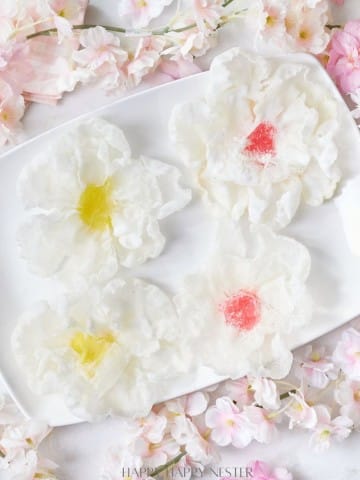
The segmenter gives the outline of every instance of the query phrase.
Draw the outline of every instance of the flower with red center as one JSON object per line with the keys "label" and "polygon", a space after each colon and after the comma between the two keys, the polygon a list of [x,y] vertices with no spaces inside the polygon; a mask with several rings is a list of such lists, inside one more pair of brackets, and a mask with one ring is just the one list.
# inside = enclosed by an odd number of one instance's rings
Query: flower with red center
{"label": "flower with red center", "polygon": [[[234,48],[215,58],[210,70],[207,89],[204,96],[175,107],[170,122],[170,135],[183,161],[193,174],[195,184],[200,190],[207,205],[219,215],[227,214],[237,223],[242,216],[247,215],[251,223],[267,224],[276,229],[285,227],[294,217],[301,203],[317,206],[333,196],[341,175],[337,161],[340,124],[338,120],[341,106],[335,100],[331,82],[325,83],[322,70],[317,63],[287,62],[276,57],[247,56],[239,48]],[[343,115],[348,114],[343,106]]]}
{"label": "flower with red center", "polygon": [[263,156],[267,155],[274,156],[276,153],[275,139],[276,129],[271,123],[267,122],[262,122],[247,136],[247,143],[245,147],[244,151],[250,155],[256,155]]}
{"label": "flower with red center", "polygon": [[240,330],[251,330],[259,322],[261,313],[260,312],[261,305],[258,296],[254,293],[241,290],[238,293],[231,296],[220,306],[220,308],[224,315],[226,323]]}
{"label": "flower with red center", "polygon": [[310,267],[310,257],[306,248],[294,240],[276,235],[266,228],[253,228],[248,232],[235,228],[233,224],[221,224],[216,242],[216,250],[211,253],[211,261],[203,271],[185,278],[184,283],[175,297],[175,301],[181,322],[188,333],[188,341],[199,356],[199,362],[213,368],[217,373],[237,378],[248,374],[276,377],[287,375],[292,361],[291,349],[296,345],[297,334],[311,319],[311,301],[305,286]]}

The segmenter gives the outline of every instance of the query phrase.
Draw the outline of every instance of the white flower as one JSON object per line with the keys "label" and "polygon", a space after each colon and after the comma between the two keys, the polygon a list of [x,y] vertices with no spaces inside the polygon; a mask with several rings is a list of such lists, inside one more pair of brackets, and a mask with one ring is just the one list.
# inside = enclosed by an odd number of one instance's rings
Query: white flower
{"label": "white flower", "polygon": [[354,423],[356,429],[360,430],[360,381],[351,381],[347,380],[342,382],[335,391],[335,399],[341,406],[340,411],[342,415],[351,419]]}
{"label": "white flower", "polygon": [[119,15],[129,21],[134,28],[139,28],[146,27],[152,19],[157,18],[162,12],[165,7],[171,4],[173,0],[121,0],[119,3]]}
{"label": "white flower", "polygon": [[225,224],[219,226],[219,237],[216,241],[217,249],[213,254],[211,259],[204,272],[186,277],[183,286],[174,298],[182,324],[186,325],[189,341],[204,364],[213,368],[216,372],[235,378],[249,374],[274,377],[284,377],[290,369],[292,358],[289,348],[296,342],[296,332],[311,320],[311,302],[305,286],[310,267],[310,256],[305,247],[293,240],[285,237],[277,236],[265,227],[252,229],[244,239],[240,230]]}
{"label": "white flower", "polygon": [[246,213],[252,223],[266,223],[275,228],[282,228],[292,220],[301,202],[315,206],[332,197],[340,177],[335,139],[338,128],[336,103],[331,92],[318,81],[317,68],[275,58],[266,58],[254,55],[249,56],[234,48],[217,57],[211,67],[208,86],[204,97],[175,107],[170,122],[170,134],[184,162],[193,172],[195,184],[201,191],[206,202],[222,215],[226,212],[235,222]]}
{"label": "white flower", "polygon": [[45,276],[60,273],[68,280],[78,276],[90,280],[95,276],[99,281],[108,279],[117,273],[119,266],[133,267],[159,255],[164,247],[165,240],[159,228],[159,221],[183,207],[190,200],[191,192],[178,185],[180,173],[177,168],[153,159],[142,157],[136,160],[131,159],[130,148],[121,130],[111,124],[99,119],[94,119],[76,127],[72,133],[67,133],[47,151],[25,167],[20,177],[18,188],[25,208],[31,213],[19,232],[19,241],[22,256],[27,260],[32,271]]}
{"label": "white flower", "polygon": [[161,397],[162,387],[168,378],[188,369],[184,362],[189,358],[180,341],[182,330],[171,302],[165,294],[157,287],[137,279],[124,280],[116,279],[102,288],[93,288],[75,299],[66,301],[65,305],[52,308],[47,303],[41,303],[23,315],[13,334],[13,349],[19,364],[28,378],[30,388],[39,394],[54,393],[63,394],[71,410],[80,417],[94,419],[111,413],[142,416],[148,413],[153,403]]}
{"label": "white flower", "polygon": [[326,348],[323,346],[316,347],[311,345],[306,347],[305,347],[299,359],[297,359],[297,367],[295,370],[295,374],[309,385],[313,387],[322,389],[326,387],[330,381],[336,378],[338,373],[330,357],[326,353]]}
{"label": "white flower", "polygon": [[333,419],[331,417],[329,409],[324,405],[317,405],[315,408],[316,410],[318,421],[313,434],[310,440],[310,445],[316,452],[321,452],[329,448],[331,440],[334,439],[339,442],[344,440],[350,435],[353,424],[352,420],[344,416],[339,416]]}
{"label": "white flower", "polygon": [[315,427],[317,423],[317,416],[315,408],[309,405],[301,392],[295,393],[290,392],[289,395],[291,399],[285,413],[289,418],[289,429],[293,429],[294,425],[299,425],[304,428],[311,429]]}
{"label": "white flower", "polygon": [[73,52],[72,58],[79,66],[78,70],[80,75],[86,80],[97,79],[101,87],[109,91],[116,89],[122,89],[126,83],[127,79],[123,68],[128,60],[128,53],[120,45],[120,40],[118,36],[112,33],[107,31],[101,26],[97,26],[81,32],[79,39],[80,45],[84,48]]}
{"label": "white flower", "polygon": [[276,383],[270,379],[262,377],[256,377],[250,381],[251,383],[251,389],[254,390],[254,397],[256,404],[260,405],[266,409],[277,410],[281,404],[279,394]]}

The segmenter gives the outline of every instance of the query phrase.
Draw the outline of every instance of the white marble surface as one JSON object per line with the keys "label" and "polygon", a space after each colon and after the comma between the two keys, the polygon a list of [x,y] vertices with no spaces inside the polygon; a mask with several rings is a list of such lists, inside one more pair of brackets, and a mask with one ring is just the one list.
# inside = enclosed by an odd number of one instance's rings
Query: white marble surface
{"label": "white marble surface", "polygon": [[[360,451],[360,434],[354,434],[343,443],[333,445],[330,450],[323,454],[315,455],[308,446],[309,434],[297,431],[289,431],[283,427],[277,441],[270,446],[254,444],[243,450],[237,450],[230,448],[223,449],[221,465],[229,467],[244,466],[252,459],[261,459],[275,465],[286,465],[294,474],[296,480],[313,480],[317,479],[336,480],[360,480],[360,464],[358,452]],[[44,446],[49,456],[60,465],[59,476],[61,480],[97,479],[103,453],[109,445],[113,444],[121,433],[116,420],[109,420],[99,424],[84,424],[56,429]],[[86,87],[66,95],[57,108],[41,105],[32,105],[26,115],[24,123],[26,137],[29,138],[75,117],[76,116],[112,102],[114,98],[105,96],[102,92],[92,87]],[[113,23],[115,0],[92,0],[87,20],[91,22],[99,22]],[[334,7],[334,21],[342,22],[347,19],[360,18],[360,0],[345,0],[346,5],[340,8]],[[237,30],[233,28],[226,28],[221,32],[219,45],[216,52],[221,51],[242,41]],[[324,337],[323,342],[331,343],[341,334],[337,331]],[[215,52],[200,61],[203,68],[207,67]],[[6,475],[0,472],[0,480],[6,480]]]}

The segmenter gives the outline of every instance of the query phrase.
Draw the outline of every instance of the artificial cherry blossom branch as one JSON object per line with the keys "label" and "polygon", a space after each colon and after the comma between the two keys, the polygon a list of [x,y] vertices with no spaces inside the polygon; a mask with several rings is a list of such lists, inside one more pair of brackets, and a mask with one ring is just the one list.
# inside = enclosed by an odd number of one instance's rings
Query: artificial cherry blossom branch
{"label": "artificial cherry blossom branch", "polygon": [[155,477],[166,471],[170,468],[178,464],[180,461],[187,453],[188,452],[184,451],[165,464],[160,466],[153,471],[151,475],[153,477]]}
{"label": "artificial cherry blossom branch", "polygon": [[[181,33],[192,29],[197,27],[197,23],[192,23],[183,27],[179,28],[171,28],[171,21],[169,25],[165,26],[163,29],[147,30],[148,29],[131,30],[121,27],[117,27],[105,25],[100,25],[106,30],[112,32],[118,33],[125,34],[129,36],[147,36],[156,35],[154,36],[164,35],[170,33]],[[49,35],[53,33],[58,33],[58,28],[50,28],[43,30],[34,33],[27,36],[27,39],[31,39],[36,37],[45,35]],[[84,30],[94,28],[99,25],[93,24],[82,24],[78,25],[72,25],[73,30]],[[235,1],[235,0],[227,0],[221,5],[225,8]],[[228,22],[221,21],[216,29],[220,28]],[[232,15],[238,15],[247,9],[245,9],[239,12],[236,12]]]}

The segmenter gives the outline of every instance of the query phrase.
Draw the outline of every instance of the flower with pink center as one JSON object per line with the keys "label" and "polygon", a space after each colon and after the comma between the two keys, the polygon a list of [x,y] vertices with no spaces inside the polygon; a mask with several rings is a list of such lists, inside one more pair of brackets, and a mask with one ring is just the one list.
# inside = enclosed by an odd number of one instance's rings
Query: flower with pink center
{"label": "flower with pink center", "polygon": [[[286,376],[292,363],[291,344],[296,342],[296,331],[311,320],[311,301],[306,290],[305,283],[310,269],[310,257],[305,247],[290,239],[277,236],[266,228],[253,228],[248,232],[235,228],[233,224],[220,223],[215,243],[215,251],[211,251],[211,260],[202,272],[187,277],[174,299],[182,323],[187,326],[188,340],[199,356],[201,363],[214,369],[217,373],[235,378],[248,375],[277,378]],[[276,390],[270,382],[265,385],[258,386],[259,396],[273,404],[276,403]],[[239,386],[243,396],[243,385]]]}
{"label": "flower with pink center", "polygon": [[333,419],[331,419],[329,408],[324,405],[319,405],[315,406],[318,422],[310,439],[310,444],[313,449],[318,452],[322,452],[330,447],[331,440],[341,441],[345,439],[350,435],[353,425],[353,421],[349,418],[345,416],[339,416]]}
{"label": "flower with pink center", "polygon": [[289,428],[293,429],[295,425],[300,426],[306,429],[312,429],[316,426],[317,422],[317,416],[315,408],[309,405],[301,392],[295,393],[289,393],[290,401],[284,413],[289,417]]}
{"label": "flower with pink center", "polygon": [[333,3],[339,6],[340,6],[344,5],[345,1],[346,0],[332,0]]}
{"label": "flower with pink center", "polygon": [[360,429],[360,381],[354,381],[346,380],[339,384],[339,385],[335,391],[335,398],[337,402],[341,405],[340,411],[342,415],[351,419],[354,423],[354,427],[358,430]]}
{"label": "flower with pink center", "polygon": [[333,354],[333,360],[351,380],[360,380],[360,332],[352,328],[350,328],[343,333],[341,339],[337,344]]}
{"label": "flower with pink center", "polygon": [[292,474],[286,469],[281,467],[276,467],[275,469],[271,469],[271,467],[264,462],[258,461],[254,461],[249,464],[248,467],[251,472],[251,478],[254,480],[292,480],[293,478]]}
{"label": "flower with pink center", "polygon": [[326,348],[323,346],[316,347],[311,345],[306,347],[303,353],[297,363],[297,367],[295,370],[296,375],[310,386],[321,389],[326,387],[329,383],[329,382],[337,377],[337,370],[331,358],[326,353]]}
{"label": "flower with pink center", "polygon": [[137,28],[142,28],[147,26],[151,20],[158,17],[163,11],[165,7],[171,4],[173,0],[120,0],[118,10],[120,17],[131,24],[132,27]]}
{"label": "flower with pink center", "polygon": [[89,80],[94,79],[100,82],[100,85],[107,90],[112,90],[117,88],[121,88],[127,79],[125,71],[123,69],[128,59],[128,54],[120,45],[120,40],[118,36],[107,31],[102,26],[98,26],[83,31],[80,36],[80,43],[83,48],[73,53],[73,59],[78,64],[81,71]]}
{"label": "flower with pink center", "polygon": [[347,22],[343,30],[339,30],[335,32],[332,38],[329,49],[329,60],[327,64],[327,70],[339,87],[342,92],[347,93],[354,93],[360,86],[360,20]]}
{"label": "flower with pink center", "polygon": [[243,413],[250,424],[250,430],[252,433],[254,439],[260,443],[264,443],[267,444],[273,441],[276,437],[278,432],[276,425],[279,419],[279,417],[276,412],[270,412],[263,408],[256,406],[245,406],[243,412]]}
{"label": "flower with pink center", "polygon": [[25,109],[25,103],[22,96],[14,93],[10,86],[0,80],[0,146],[1,146],[8,142],[13,142],[16,140],[16,136],[20,129],[20,119],[23,117]]}
{"label": "flower with pink center", "polygon": [[205,414],[206,425],[211,429],[211,438],[218,446],[226,446],[231,444],[238,448],[242,448],[248,445],[252,439],[252,434],[249,423],[246,417],[230,399],[226,397],[221,397],[216,400],[216,405],[210,407]]}
{"label": "flower with pink center", "polygon": [[[282,61],[275,57],[250,56],[236,47],[220,55],[213,61],[208,78],[208,85],[203,95],[175,107],[170,120],[170,136],[185,165],[192,174],[194,184],[202,195],[204,202],[214,214],[221,216],[227,215],[235,222],[240,222],[242,217],[247,217],[251,223],[268,225],[277,230],[283,228],[291,222],[302,203],[312,206],[320,205],[333,196],[341,175],[338,159],[338,106],[330,89],[322,84],[320,67]],[[254,296],[251,302],[254,308],[257,302]],[[254,294],[251,290],[244,288],[245,293]]]}

